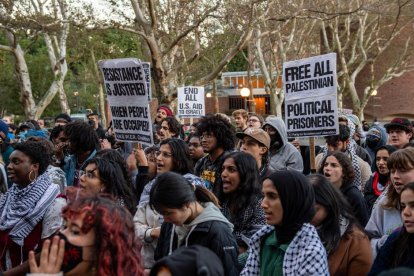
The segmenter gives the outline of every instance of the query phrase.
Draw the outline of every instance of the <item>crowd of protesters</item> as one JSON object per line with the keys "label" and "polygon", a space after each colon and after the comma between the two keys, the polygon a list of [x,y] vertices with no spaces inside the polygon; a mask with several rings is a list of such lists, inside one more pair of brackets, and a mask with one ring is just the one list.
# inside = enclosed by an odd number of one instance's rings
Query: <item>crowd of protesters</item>
{"label": "crowd of protesters", "polygon": [[98,114],[88,114],[88,122],[74,121],[66,114],[58,114],[48,130],[43,120],[28,120],[17,126],[8,121],[0,119],[0,275],[297,275],[377,275],[381,273],[414,273],[414,158],[413,125],[407,118],[395,118],[385,125],[361,123],[353,114],[339,116],[339,134],[324,137],[326,144],[317,147],[315,166],[310,166],[310,149],[298,141],[289,139],[283,119],[272,115],[266,117],[238,109],[229,116],[220,113],[205,115],[185,130],[169,106],[163,104],[158,107],[153,126],[155,145],[118,141],[111,126],[106,130],[100,125]]}

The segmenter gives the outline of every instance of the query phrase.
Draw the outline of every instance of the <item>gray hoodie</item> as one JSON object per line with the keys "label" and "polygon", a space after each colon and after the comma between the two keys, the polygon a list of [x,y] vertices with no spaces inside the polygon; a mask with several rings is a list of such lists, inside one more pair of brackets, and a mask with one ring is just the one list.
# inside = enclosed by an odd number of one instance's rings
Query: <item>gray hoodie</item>
{"label": "gray hoodie", "polygon": [[272,172],[283,169],[294,170],[301,172],[303,171],[303,161],[302,157],[300,153],[292,144],[288,142],[286,127],[284,121],[279,117],[273,116],[269,116],[266,120],[263,126],[268,125],[274,127],[278,132],[282,140],[282,146],[275,152],[270,152],[270,157],[269,168]]}
{"label": "gray hoodie", "polygon": [[194,220],[187,225],[177,226],[173,226],[173,231],[175,231],[178,237],[178,245],[181,246],[183,240],[187,237],[187,240],[190,235],[193,229],[199,224],[203,222],[215,220],[213,221],[221,221],[227,224],[232,232],[234,227],[228,220],[214,204],[209,202],[210,203],[200,203],[204,208],[203,212],[198,215]]}

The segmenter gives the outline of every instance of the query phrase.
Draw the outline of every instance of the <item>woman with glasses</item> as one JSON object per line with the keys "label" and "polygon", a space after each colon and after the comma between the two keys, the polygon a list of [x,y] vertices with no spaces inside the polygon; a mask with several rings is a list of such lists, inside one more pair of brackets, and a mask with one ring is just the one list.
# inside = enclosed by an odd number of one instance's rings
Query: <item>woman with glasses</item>
{"label": "woman with glasses", "polygon": [[[145,268],[150,269],[154,263],[153,257],[158,238],[160,234],[160,230],[162,219],[161,215],[155,212],[149,205],[149,196],[151,188],[154,184],[157,178],[157,177],[146,185],[140,199],[134,219],[136,233],[143,243],[143,247],[141,251],[144,261]],[[167,172],[174,172],[182,175],[194,185],[198,185],[205,186],[205,182],[200,178],[192,174],[193,170],[193,164],[190,155],[188,146],[183,140],[175,138],[172,138],[161,141],[159,151],[156,152],[157,171],[157,175]]]}
{"label": "woman with glasses", "polygon": [[85,190],[93,194],[104,193],[110,194],[116,198],[119,205],[126,207],[134,215],[136,208],[136,200],[131,188],[124,176],[121,167],[116,163],[104,158],[93,158],[86,162],[84,170],[80,172],[80,181],[79,185],[81,189]]}

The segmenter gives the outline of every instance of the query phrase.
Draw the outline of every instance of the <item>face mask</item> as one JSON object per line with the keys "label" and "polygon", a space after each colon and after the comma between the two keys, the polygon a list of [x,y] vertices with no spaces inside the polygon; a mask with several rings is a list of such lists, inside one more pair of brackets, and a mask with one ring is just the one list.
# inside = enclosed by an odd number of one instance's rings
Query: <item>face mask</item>
{"label": "face mask", "polygon": [[61,233],[58,233],[59,237],[64,240],[65,240],[65,248],[64,257],[61,269],[64,273],[66,273],[70,271],[83,261],[83,247],[73,245],[67,240],[66,236]]}
{"label": "face mask", "polygon": [[374,149],[377,147],[380,141],[378,138],[370,136],[369,135],[366,139],[366,144],[369,148]]}

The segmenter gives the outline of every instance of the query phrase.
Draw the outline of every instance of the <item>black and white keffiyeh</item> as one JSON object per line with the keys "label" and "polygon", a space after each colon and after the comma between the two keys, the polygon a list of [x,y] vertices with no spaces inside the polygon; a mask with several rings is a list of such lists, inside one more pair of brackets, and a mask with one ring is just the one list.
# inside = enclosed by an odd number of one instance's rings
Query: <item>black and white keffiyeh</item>
{"label": "black and white keffiyeh", "polygon": [[[329,275],[327,256],[324,248],[314,227],[308,223],[305,223],[299,231],[298,231],[286,250],[283,262],[283,275],[293,276],[302,275]],[[260,276],[260,248],[262,238],[274,230],[274,226],[266,225],[252,236],[249,245],[249,255],[245,266],[240,275],[243,276]]]}
{"label": "black and white keffiyeh", "polygon": [[0,200],[0,231],[10,230],[9,235],[14,242],[21,246],[23,245],[24,240],[31,232],[38,223],[43,219],[44,215],[48,208],[53,202],[59,194],[59,186],[51,184],[51,183],[48,173],[43,173],[26,187],[22,189],[15,183],[4,196]]}

